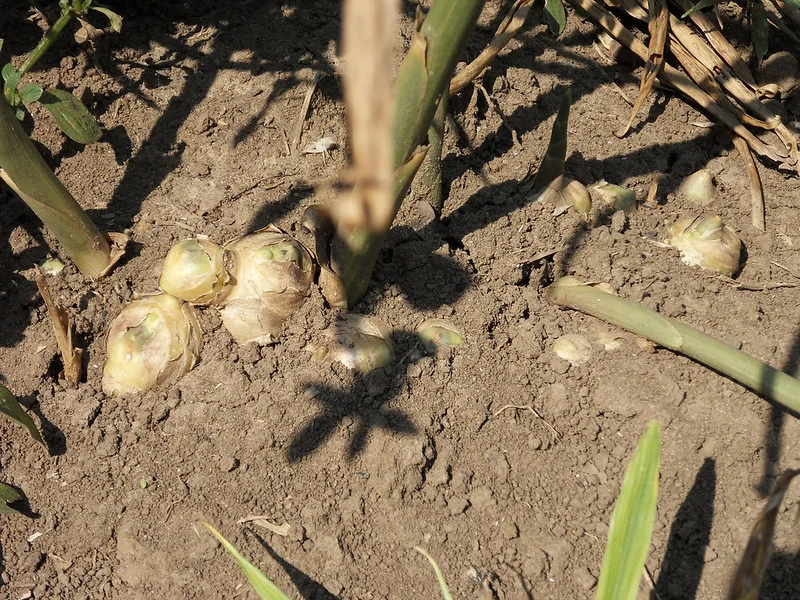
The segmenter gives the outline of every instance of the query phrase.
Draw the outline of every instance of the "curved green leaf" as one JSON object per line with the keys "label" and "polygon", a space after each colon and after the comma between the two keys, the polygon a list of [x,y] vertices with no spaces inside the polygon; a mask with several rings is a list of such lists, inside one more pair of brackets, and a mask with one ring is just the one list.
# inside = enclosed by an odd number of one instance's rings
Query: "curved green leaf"
{"label": "curved green leaf", "polygon": [[122,27],[122,22],[123,18],[118,14],[108,8],[101,6],[92,6],[91,9],[102,13],[109,19],[111,28],[116,32],[120,32]]}
{"label": "curved green leaf", "polygon": [[0,514],[20,514],[19,511],[10,506],[9,504],[22,499],[22,496],[16,488],[8,484],[0,482]]}
{"label": "curved green leaf", "polygon": [[244,558],[231,543],[226,540],[217,530],[208,523],[201,522],[215,537],[222,545],[235,559],[253,587],[262,600],[290,600],[287,596],[268,578],[256,567]]}
{"label": "curved green leaf", "polygon": [[38,101],[45,106],[65,134],[78,143],[85,144],[96,142],[101,136],[102,132],[96,121],[79,99],[69,92],[57,89],[51,89],[44,92]]}
{"label": "curved green leaf", "polygon": [[554,183],[559,182],[564,173],[567,145],[569,111],[571,104],[571,88],[566,88],[560,104],[558,112],[552,128],[550,142],[535,178],[531,189],[535,195]]}
{"label": "curved green leaf", "polygon": [[700,0],[683,14],[679,18],[684,19],[689,16],[696,11],[715,6],[718,0]]}
{"label": "curved green leaf", "polygon": [[633,457],[626,471],[621,491],[611,518],[608,541],[599,579],[596,600],[636,600],[643,570],[649,548],[655,518],[658,489],[658,475],[660,455],[660,424],[656,421],[651,421],[640,439]]}
{"label": "curved green leaf", "polygon": [[564,31],[566,24],[566,13],[561,0],[545,0],[545,2],[543,14],[545,21],[553,34],[559,35]]}
{"label": "curved green leaf", "polygon": [[16,423],[26,428],[34,439],[46,447],[47,447],[34,422],[21,406],[15,397],[4,385],[0,384],[0,412]]}
{"label": "curved green leaf", "polygon": [[440,586],[441,593],[444,600],[453,600],[440,568],[436,562],[429,553],[419,546],[413,548],[428,560],[432,567],[435,575]]}

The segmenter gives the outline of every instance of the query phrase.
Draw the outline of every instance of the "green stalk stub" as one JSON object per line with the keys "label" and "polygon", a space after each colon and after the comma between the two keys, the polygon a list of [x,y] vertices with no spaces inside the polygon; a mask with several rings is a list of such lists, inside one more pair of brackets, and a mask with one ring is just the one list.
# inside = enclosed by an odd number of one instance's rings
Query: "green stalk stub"
{"label": "green stalk stub", "polygon": [[800,413],[800,380],[778,370],[753,357],[674,319],[669,318],[612,294],[605,292],[574,277],[563,277],[551,285],[546,292],[546,297],[551,303],[580,311],[608,322],[646,338],[668,349],[685,355],[725,375],[769,399],[779,403],[796,413]]}
{"label": "green stalk stub", "polygon": [[22,198],[53,233],[83,274],[92,279],[100,278],[111,264],[111,248],[106,237],[102,234],[77,202],[49,168],[24,131],[4,98],[0,99],[0,175]]}

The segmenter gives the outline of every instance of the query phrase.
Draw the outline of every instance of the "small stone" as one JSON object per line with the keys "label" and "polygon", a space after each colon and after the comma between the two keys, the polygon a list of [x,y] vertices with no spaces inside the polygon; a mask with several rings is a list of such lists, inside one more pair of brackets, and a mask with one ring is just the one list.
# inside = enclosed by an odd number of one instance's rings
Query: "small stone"
{"label": "small stone", "polygon": [[583,590],[587,592],[593,588],[596,584],[597,580],[586,567],[581,566],[574,569],[573,573],[573,577],[575,581]]}
{"label": "small stone", "polygon": [[516,524],[509,521],[505,521],[500,524],[500,533],[506,540],[510,540],[515,539],[518,535],[518,528]]}
{"label": "small stone", "polygon": [[233,456],[229,455],[221,457],[220,462],[220,469],[226,472],[231,472],[236,469],[239,465],[239,460]]}
{"label": "small stone", "polygon": [[627,215],[622,210],[616,212],[612,215],[611,224],[611,230],[617,233],[622,233],[625,229],[627,225]]}
{"label": "small stone", "polygon": [[466,510],[469,505],[469,503],[466,499],[458,497],[453,497],[447,502],[447,506],[449,511],[452,516],[456,516],[462,514]]}
{"label": "small stone", "polygon": [[478,510],[481,511],[493,508],[496,506],[496,502],[490,489],[486,487],[480,487],[472,490],[469,495],[469,503]]}

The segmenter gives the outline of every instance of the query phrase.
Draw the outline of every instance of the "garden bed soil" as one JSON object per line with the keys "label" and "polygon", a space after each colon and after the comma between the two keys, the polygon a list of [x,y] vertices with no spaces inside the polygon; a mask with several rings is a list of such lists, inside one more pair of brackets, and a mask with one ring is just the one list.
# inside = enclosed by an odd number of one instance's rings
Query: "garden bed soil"
{"label": "garden bed soil", "polygon": [[[449,195],[442,223],[430,223],[412,196],[397,219],[357,313],[373,315],[393,328],[397,364],[359,377],[338,364],[311,362],[308,349],[335,317],[315,291],[276,346],[237,346],[213,310],[199,310],[205,343],[199,365],[172,388],[124,398],[107,398],[100,389],[105,332],[124,301],[157,288],[161,260],[175,241],[200,233],[222,242],[272,222],[308,241],[300,223],[305,207],[333,199],[332,182],[346,162],[346,136],[336,55],[340,26],[339,2],[238,2],[120,3],[125,28],[84,49],[66,37],[29,77],[76,91],[106,131],[100,142],[83,148],[66,140],[43,110],[34,110],[33,136],[64,183],[105,230],[126,232],[132,240],[126,257],[105,280],[89,284],[69,261],[62,274],[46,278],[55,298],[74,318],[78,343],[85,348],[85,382],[72,389],[59,378],[60,362],[47,313],[34,285],[34,269],[59,246],[16,195],[2,190],[0,373],[42,427],[49,454],[11,423],[0,422],[0,478],[25,490],[27,515],[0,518],[0,597],[14,599],[255,598],[240,570],[198,522],[209,521],[294,598],[436,598],[439,592],[429,564],[411,548],[421,545],[437,559],[456,598],[592,598],[613,506],[629,458],[649,419],[661,422],[663,444],[657,519],[647,565],[656,594],[645,579],[639,598],[722,598],[776,473],[800,465],[800,423],[750,391],[701,365],[586,316],[551,306],[542,298],[545,286],[561,274],[610,283],[621,295],[708,332],[796,376],[800,353],[800,290],[768,284],[800,284],[798,181],[760,165],[767,204],[765,234],[750,226],[747,172],[727,133],[671,93],[655,91],[627,138],[613,136],[630,112],[619,91],[636,97],[639,70],[598,57],[594,25],[571,14],[566,32],[556,39],[541,21],[539,11],[481,79],[491,101],[472,87],[452,101],[444,170]],[[716,173],[720,193],[711,208],[743,237],[748,258],[737,281],[769,288],[749,290],[681,262],[676,251],[661,244],[667,226],[692,209],[676,190],[683,177],[704,166]],[[587,184],[604,180],[632,188],[644,200],[654,175],[661,174],[657,204],[622,217],[596,208],[589,222],[530,197],[529,180],[544,153],[564,89],[572,92],[566,174]],[[800,540],[796,533],[800,487],[790,488],[777,524],[776,549],[762,598],[800,598]],[[462,348],[434,357],[422,356],[413,330],[427,317],[447,318],[466,334]],[[15,61],[35,44],[42,29],[18,2],[4,14],[0,35]],[[552,354],[553,341],[567,332],[584,335],[592,344],[591,360],[577,367]],[[491,3],[467,52],[474,57],[497,26],[497,3]],[[286,535],[240,520],[250,515],[290,526]],[[324,136],[337,144],[325,155],[301,151]],[[405,3],[403,43],[408,40],[413,7]],[[300,110],[311,86],[314,91],[306,120]]]}

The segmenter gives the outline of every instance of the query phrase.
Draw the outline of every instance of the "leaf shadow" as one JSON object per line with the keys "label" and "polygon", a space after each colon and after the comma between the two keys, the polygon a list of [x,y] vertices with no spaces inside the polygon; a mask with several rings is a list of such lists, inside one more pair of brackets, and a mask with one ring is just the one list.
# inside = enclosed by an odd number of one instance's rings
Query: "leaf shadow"
{"label": "leaf shadow", "polygon": [[257,533],[251,530],[250,533],[267,552],[273,560],[275,560],[289,577],[299,593],[304,600],[337,600],[335,595],[331,594],[324,586],[283,558]]}
{"label": "leaf shadow", "polygon": [[716,472],[715,461],[711,458],[706,458],[697,473],[693,484],[676,514],[671,527],[664,558],[658,578],[650,595],[650,600],[656,600],[676,597],[675,590],[680,590],[679,597],[688,600],[695,599],[705,563],[704,553],[709,543],[714,513],[714,502],[716,494]]}

